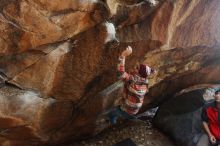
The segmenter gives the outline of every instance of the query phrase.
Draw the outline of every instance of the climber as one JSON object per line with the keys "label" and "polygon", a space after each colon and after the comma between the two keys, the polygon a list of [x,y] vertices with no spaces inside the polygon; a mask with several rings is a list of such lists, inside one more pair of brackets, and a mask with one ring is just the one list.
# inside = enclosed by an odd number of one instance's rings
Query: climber
{"label": "climber", "polygon": [[108,117],[111,123],[112,124],[116,124],[118,118],[120,117],[124,119],[134,119],[136,114],[137,114],[143,103],[145,94],[148,92],[148,81],[147,77],[152,74],[156,74],[156,70],[146,65],[142,64],[137,64],[134,68],[130,74],[128,74],[125,70],[125,61],[126,57],[130,55],[132,53],[132,49],[129,45],[121,54],[119,58],[119,62],[117,68],[118,75],[119,79],[123,80],[124,82],[124,93],[123,97],[120,102],[119,106],[118,106],[114,108],[108,113]]}
{"label": "climber", "polygon": [[203,122],[203,126],[205,131],[207,135],[203,135],[200,140],[197,146],[220,146],[220,89],[216,91],[215,92],[215,96],[214,94],[215,102],[210,103],[204,106],[201,117]]}

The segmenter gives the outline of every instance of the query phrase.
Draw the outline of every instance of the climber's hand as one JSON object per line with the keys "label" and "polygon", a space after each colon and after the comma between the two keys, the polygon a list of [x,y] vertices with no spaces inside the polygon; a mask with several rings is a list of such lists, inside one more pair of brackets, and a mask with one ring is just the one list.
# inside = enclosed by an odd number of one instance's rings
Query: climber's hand
{"label": "climber's hand", "polygon": [[130,55],[132,53],[132,49],[129,45],[126,49],[126,50],[123,51],[121,55],[122,57],[126,57]]}
{"label": "climber's hand", "polygon": [[216,143],[216,139],[212,134],[209,138],[211,143],[214,144]]}

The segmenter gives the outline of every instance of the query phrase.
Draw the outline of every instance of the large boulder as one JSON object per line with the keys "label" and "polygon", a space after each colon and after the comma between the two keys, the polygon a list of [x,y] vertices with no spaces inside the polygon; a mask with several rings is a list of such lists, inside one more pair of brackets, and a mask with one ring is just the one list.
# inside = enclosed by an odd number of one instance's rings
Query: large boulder
{"label": "large boulder", "polygon": [[198,142],[201,136],[205,133],[202,126],[202,122],[201,117],[202,109],[204,105],[214,101],[213,100],[213,96],[215,92],[215,90],[219,89],[220,87],[219,85],[198,85],[183,90],[179,93],[178,93],[173,97],[172,97],[161,105],[160,106],[154,118],[154,125],[170,136],[175,140],[176,145],[181,146],[195,146]]}
{"label": "large boulder", "polygon": [[[2,124],[4,137],[2,143],[14,145],[28,143],[27,139],[30,139],[31,145],[37,143],[61,143],[65,141],[86,138],[99,132],[106,127],[97,125],[101,114],[115,105],[122,95],[123,83],[117,82],[116,73],[116,67],[118,56],[127,45],[134,47],[133,54],[126,60],[126,69],[128,70],[134,66],[136,62],[143,62],[158,69],[158,74],[150,79],[150,91],[145,100],[143,110],[156,106],[179,91],[192,85],[204,83],[219,83],[218,74],[220,70],[219,66],[220,44],[218,24],[220,20],[218,16],[220,5],[220,0],[199,0],[195,1],[187,0],[115,0],[38,0],[1,0],[0,7],[0,88],[2,106],[0,112],[0,122],[11,121],[7,124]],[[29,135],[25,140],[18,136]],[[16,132],[13,128],[18,126],[20,131]],[[152,4],[155,1],[159,3]]]}

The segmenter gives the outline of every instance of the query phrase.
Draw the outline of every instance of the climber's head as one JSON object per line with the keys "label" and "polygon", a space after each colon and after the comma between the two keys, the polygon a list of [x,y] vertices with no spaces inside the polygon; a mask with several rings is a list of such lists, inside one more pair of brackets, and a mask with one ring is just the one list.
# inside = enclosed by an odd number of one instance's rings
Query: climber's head
{"label": "climber's head", "polygon": [[137,74],[141,77],[143,78],[147,78],[150,74],[154,74],[155,73],[155,69],[153,69],[148,66],[143,64],[138,63],[135,65],[135,69],[134,67],[133,73]]}
{"label": "climber's head", "polygon": [[214,94],[215,101],[220,103],[220,89],[219,89],[215,91],[215,96]]}
{"label": "climber's head", "polygon": [[138,69],[138,73],[141,77],[145,78],[150,75],[151,71],[151,68],[143,64],[140,64]]}

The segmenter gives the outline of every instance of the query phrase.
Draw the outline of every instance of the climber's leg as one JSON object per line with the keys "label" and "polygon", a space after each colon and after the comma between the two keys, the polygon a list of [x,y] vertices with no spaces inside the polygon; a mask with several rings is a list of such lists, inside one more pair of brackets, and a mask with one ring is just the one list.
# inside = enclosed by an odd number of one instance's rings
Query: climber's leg
{"label": "climber's leg", "polygon": [[118,108],[119,107],[116,107],[112,109],[107,115],[111,123],[112,124],[116,124],[117,122],[118,117],[120,117],[120,112]]}
{"label": "climber's leg", "polygon": [[118,109],[120,113],[120,115],[123,119],[128,120],[136,118],[135,117],[129,114],[124,111],[119,107],[119,109]]}

